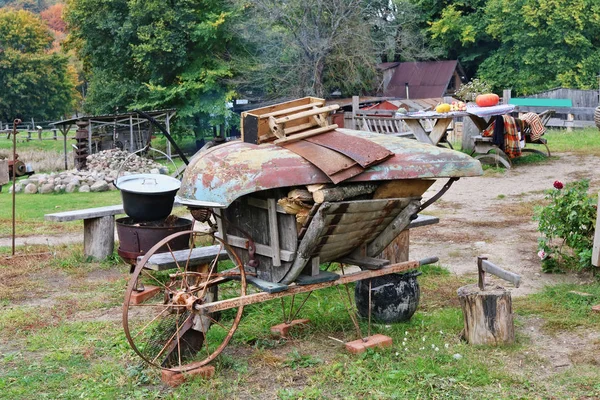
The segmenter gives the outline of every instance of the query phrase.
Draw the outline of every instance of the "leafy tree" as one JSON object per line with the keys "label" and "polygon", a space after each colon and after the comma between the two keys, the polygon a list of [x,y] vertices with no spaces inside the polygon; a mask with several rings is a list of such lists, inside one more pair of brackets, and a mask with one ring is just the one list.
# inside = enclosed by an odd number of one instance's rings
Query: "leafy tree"
{"label": "leafy tree", "polygon": [[39,13],[47,7],[47,2],[43,0],[0,0],[0,7],[9,7],[15,9],[20,9],[28,11],[35,13]]}
{"label": "leafy tree", "polygon": [[58,3],[49,7],[45,10],[40,13],[40,16],[44,22],[45,21],[50,28],[54,30],[62,33],[66,33],[66,24],[63,19],[62,16],[64,8],[64,3]]}
{"label": "leafy tree", "polygon": [[40,19],[28,11],[9,9],[0,9],[0,86],[3,90],[0,96],[0,118],[4,120],[11,120],[15,118],[33,117],[37,119],[49,119],[58,118],[72,110],[73,105],[75,80],[73,72],[69,67],[67,58],[57,53],[49,53],[53,39],[52,35]]}
{"label": "leafy tree", "polygon": [[492,82],[497,89],[512,87],[517,93],[528,94],[559,86],[587,89],[595,88],[597,84],[596,78],[600,62],[600,3],[594,0],[489,0],[486,9],[486,19],[488,23],[486,32],[501,43],[499,49],[480,66],[481,77]]}
{"label": "leafy tree", "polygon": [[122,110],[138,108],[153,109],[174,107],[178,109],[179,123],[193,123],[197,133],[210,124],[222,123],[230,114],[225,105],[234,94],[226,86],[226,79],[231,76],[229,53],[235,50],[235,38],[229,28],[235,12],[220,0],[175,0],[167,2],[160,0],[68,0],[66,18],[70,32],[69,45],[77,50],[80,57],[84,62],[88,86],[85,108],[89,113],[104,113],[113,112],[117,106]]}
{"label": "leafy tree", "polygon": [[[462,64],[468,67],[471,73],[476,71],[479,76],[492,84],[496,91],[510,87],[518,94],[528,94],[558,86],[582,88],[594,88],[597,84],[596,77],[600,63],[600,3],[595,0],[460,0],[444,2],[444,8],[439,13],[439,3],[428,30],[434,40],[442,44],[449,58],[458,57]],[[432,0],[417,0],[421,5]]]}
{"label": "leafy tree", "polygon": [[488,0],[479,0],[447,1],[439,2],[431,0],[420,0],[419,3],[424,14],[429,19],[426,21],[427,29],[431,36],[433,43],[437,43],[446,50],[446,58],[459,60],[469,76],[473,76],[477,71],[478,66],[496,50],[500,44],[486,32],[487,22],[485,12],[485,7]]}
{"label": "leafy tree", "polygon": [[407,59],[423,58],[431,55],[424,45],[423,36],[413,28],[415,9],[408,1],[371,0],[241,0],[246,5],[244,22],[237,28],[251,45],[248,49],[251,61],[241,72],[242,79],[237,82],[247,90],[273,97],[296,97],[309,95],[326,96],[336,89],[347,95],[368,91],[375,87],[376,64],[383,60],[394,60],[400,57]]}

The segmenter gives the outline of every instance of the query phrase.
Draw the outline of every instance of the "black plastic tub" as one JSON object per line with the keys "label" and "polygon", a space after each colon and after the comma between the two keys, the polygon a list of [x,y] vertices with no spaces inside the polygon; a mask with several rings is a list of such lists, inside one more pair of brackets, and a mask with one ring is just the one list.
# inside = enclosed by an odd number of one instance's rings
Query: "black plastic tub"
{"label": "black plastic tub", "polygon": [[418,307],[420,296],[420,288],[417,280],[417,276],[421,275],[421,271],[413,271],[402,274],[391,274],[366,280],[358,281],[355,287],[355,298],[358,314],[362,317],[367,318],[369,314],[369,280],[371,284],[371,317],[376,321],[384,323],[391,323],[407,321],[412,317]]}

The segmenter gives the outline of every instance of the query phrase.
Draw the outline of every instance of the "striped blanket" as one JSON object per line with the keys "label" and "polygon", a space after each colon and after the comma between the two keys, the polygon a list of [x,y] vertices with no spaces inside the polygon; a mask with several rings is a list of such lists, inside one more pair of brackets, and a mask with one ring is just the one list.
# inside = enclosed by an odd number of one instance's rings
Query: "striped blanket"
{"label": "striped blanket", "polygon": [[542,123],[540,118],[537,113],[530,112],[523,115],[521,119],[525,121],[529,124],[531,131],[530,138],[532,142],[538,140],[546,131],[546,129]]}

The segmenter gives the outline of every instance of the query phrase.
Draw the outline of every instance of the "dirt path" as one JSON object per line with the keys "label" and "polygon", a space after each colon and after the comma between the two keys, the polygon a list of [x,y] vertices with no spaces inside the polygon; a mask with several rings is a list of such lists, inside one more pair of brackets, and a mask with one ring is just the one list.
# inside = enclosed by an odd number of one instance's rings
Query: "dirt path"
{"label": "dirt path", "polygon": [[[517,166],[503,173],[488,171],[481,177],[461,179],[437,202],[428,208],[425,213],[440,217],[439,225],[416,229],[411,232],[411,258],[416,259],[434,255],[439,257],[441,264],[458,274],[476,274],[476,257],[485,253],[494,264],[522,275],[522,286],[512,292],[517,296],[533,292],[548,284],[568,281],[579,282],[587,278],[569,275],[542,274],[537,253],[537,224],[532,219],[532,208],[544,198],[544,191],[552,188],[555,180],[565,183],[585,178],[590,179],[590,185],[593,191],[600,190],[600,158],[589,156],[577,156],[569,154],[560,154],[560,158],[542,164]],[[432,196],[446,182],[438,181],[425,193],[424,198]]]}

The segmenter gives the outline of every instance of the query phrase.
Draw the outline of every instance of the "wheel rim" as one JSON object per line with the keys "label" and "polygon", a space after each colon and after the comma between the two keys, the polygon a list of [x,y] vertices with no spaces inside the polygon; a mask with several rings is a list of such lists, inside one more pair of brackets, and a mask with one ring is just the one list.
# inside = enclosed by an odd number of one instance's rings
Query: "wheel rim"
{"label": "wheel rim", "polygon": [[[181,372],[189,371],[204,366],[216,358],[230,341],[242,318],[243,306],[212,314],[200,313],[194,309],[194,305],[246,295],[246,278],[242,263],[230,247],[220,239],[209,234],[195,231],[183,231],[169,236],[153,246],[137,265],[129,281],[123,307],[123,324],[126,337],[133,350],[143,359],[151,365],[164,369]],[[219,262],[218,255],[206,265],[196,266],[191,258],[191,249],[198,247],[210,240],[215,242],[227,251],[231,262]],[[151,257],[159,252],[176,262],[176,268],[169,271],[156,272],[145,268]],[[139,304],[131,304],[132,297],[136,290],[138,279],[147,287],[151,285],[160,288],[157,292]],[[190,250],[177,253],[170,251],[170,242],[184,235],[190,236]]]}

